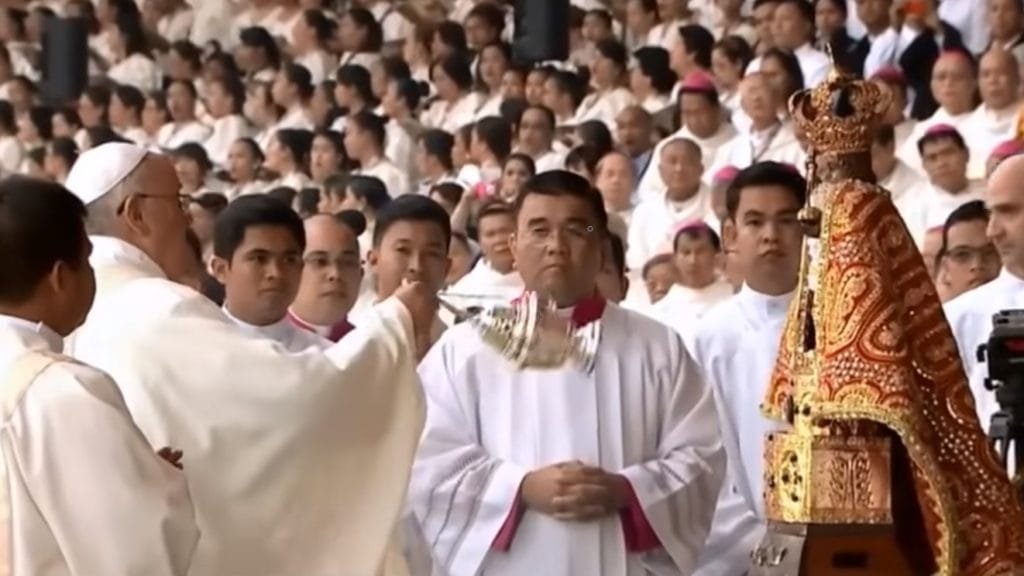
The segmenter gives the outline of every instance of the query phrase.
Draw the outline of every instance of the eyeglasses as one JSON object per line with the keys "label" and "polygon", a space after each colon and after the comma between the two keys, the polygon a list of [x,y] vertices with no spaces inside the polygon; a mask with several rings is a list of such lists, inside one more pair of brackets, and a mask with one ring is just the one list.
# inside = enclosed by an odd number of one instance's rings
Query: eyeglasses
{"label": "eyeglasses", "polygon": [[[192,196],[186,194],[166,195],[162,195],[142,193],[137,193],[130,196],[132,197],[146,199],[155,199],[174,200],[178,203],[179,207],[183,212],[188,213],[189,207],[193,200]],[[123,212],[127,199],[126,197],[119,206],[116,213],[119,215]]]}

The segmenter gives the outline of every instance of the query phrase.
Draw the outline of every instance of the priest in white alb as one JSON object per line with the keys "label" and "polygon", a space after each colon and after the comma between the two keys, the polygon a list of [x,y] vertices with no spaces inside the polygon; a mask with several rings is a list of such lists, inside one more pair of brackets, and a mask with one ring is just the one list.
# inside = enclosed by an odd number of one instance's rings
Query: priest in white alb
{"label": "priest in white alb", "polygon": [[993,316],[1000,311],[1024,309],[1024,190],[1020,184],[1024,178],[1024,154],[1004,159],[995,169],[983,194],[985,204],[989,211],[987,234],[999,252],[1004,267],[996,279],[961,295],[945,305],[946,316],[956,338],[962,361],[967,372],[981,423],[987,429],[998,406],[993,392],[986,389],[984,383],[988,373],[988,365],[977,360],[977,351],[979,346],[988,342],[992,329]]}
{"label": "priest in white alb", "polygon": [[95,295],[95,278],[88,261],[90,246],[84,227],[85,206],[61,186],[41,181],[16,178],[0,182],[0,312],[0,374],[3,414],[0,438],[0,574],[21,576],[98,575],[186,576],[199,538],[185,476],[152,449],[132,420],[116,384],[105,373],[61,355],[62,339],[84,321]]}
{"label": "priest in white alb", "polygon": [[789,305],[795,291],[802,254],[802,231],[797,215],[805,201],[806,181],[790,167],[769,161],[741,170],[727,192],[728,213],[723,231],[745,278],[740,292],[708,311],[696,328],[694,356],[715,395],[725,449],[728,456],[728,467],[711,530],[695,576],[742,576],[751,566],[750,555],[765,533],[762,438],[776,426],[761,414],[760,405],[774,368]]}
{"label": "priest in white alb", "polygon": [[539,174],[526,183],[517,205],[517,228],[511,244],[527,289],[556,302],[559,315],[577,327],[600,321],[601,336],[592,373],[570,364],[557,369],[517,369],[482,339],[468,322],[449,329],[419,366],[428,404],[427,423],[414,467],[409,498],[438,572],[452,576],[557,574],[561,576],[688,574],[693,570],[708,531],[725,466],[713,398],[679,337],[664,325],[596,296],[596,279],[603,265],[607,218],[600,194],[583,178],[561,170]]}
{"label": "priest in white alb", "polygon": [[416,353],[426,349],[427,329],[436,312],[436,300],[415,281],[366,315],[366,322],[329,349],[290,353],[277,343],[245,334],[205,297],[173,281],[189,255],[184,234],[189,221],[170,159],[124,143],[107,143],[81,154],[68,177],[67,187],[87,204],[98,290],[96,302],[84,325],[72,337],[65,350],[109,372],[118,382],[131,414],[152,446],[173,446],[184,452],[183,463],[202,536],[190,575],[293,574],[377,574],[402,510],[410,469],[423,419],[423,405],[415,373]]}

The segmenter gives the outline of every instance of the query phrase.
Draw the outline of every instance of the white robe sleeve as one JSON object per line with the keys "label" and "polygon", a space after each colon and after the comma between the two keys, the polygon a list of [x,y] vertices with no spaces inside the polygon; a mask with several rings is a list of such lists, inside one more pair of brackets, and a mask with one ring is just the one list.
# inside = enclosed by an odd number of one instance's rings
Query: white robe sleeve
{"label": "white robe sleeve", "polygon": [[446,339],[431,350],[418,368],[427,399],[427,421],[414,466],[410,492],[410,503],[421,526],[421,533],[432,554],[434,563],[444,574],[476,574],[480,572],[492,544],[513,507],[520,485],[528,470],[490,456],[480,444],[478,418],[470,390],[453,374],[455,339]]}
{"label": "white robe sleeve", "polygon": [[[156,455],[131,419],[115,384],[104,374],[84,366],[60,363],[46,369],[26,392],[11,421],[10,434],[5,439],[9,474],[22,476],[29,499],[20,505],[34,507],[45,521],[71,573],[86,575],[157,576],[186,575],[199,536],[184,475]],[[14,543],[15,570],[34,564],[33,559],[25,557],[33,548],[15,524]],[[18,518],[19,501],[12,506],[14,517]]]}
{"label": "white robe sleeve", "polygon": [[663,548],[679,571],[687,575],[693,570],[708,534],[715,508],[715,500],[721,486],[725,463],[715,406],[711,390],[705,383],[696,365],[678,337],[670,361],[675,383],[662,400],[662,432],[656,455],[650,460],[624,469],[620,473],[629,480],[648,522],[658,537]]}

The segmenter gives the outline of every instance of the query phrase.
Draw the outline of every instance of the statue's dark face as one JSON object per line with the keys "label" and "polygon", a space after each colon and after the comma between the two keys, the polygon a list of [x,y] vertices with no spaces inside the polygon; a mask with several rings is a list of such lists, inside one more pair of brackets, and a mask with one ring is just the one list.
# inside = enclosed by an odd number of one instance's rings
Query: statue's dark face
{"label": "statue's dark face", "polygon": [[831,98],[831,104],[832,114],[839,118],[847,118],[855,115],[856,111],[853,102],[853,95],[850,87],[842,87],[832,93]]}

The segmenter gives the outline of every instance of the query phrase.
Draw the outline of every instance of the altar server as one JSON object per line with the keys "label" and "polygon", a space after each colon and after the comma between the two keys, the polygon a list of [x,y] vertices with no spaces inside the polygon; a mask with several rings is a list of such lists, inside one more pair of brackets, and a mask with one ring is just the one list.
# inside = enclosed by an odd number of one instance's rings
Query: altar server
{"label": "altar server", "polygon": [[600,195],[585,179],[562,170],[539,174],[526,183],[516,205],[517,227],[512,242],[517,264],[527,289],[552,299],[560,309],[558,314],[578,326],[600,321],[602,333],[593,374],[572,365],[550,370],[516,370],[466,322],[450,329],[420,365],[428,405],[428,421],[414,468],[409,498],[432,552],[436,569],[451,576],[549,574],[572,576],[690,574],[706,537],[724,465],[713,399],[679,337],[666,326],[597,297],[595,287],[606,253],[607,216]]}
{"label": "altar server", "polygon": [[802,234],[797,215],[804,202],[806,186],[804,179],[790,168],[773,162],[763,162],[741,171],[729,188],[726,199],[728,215],[723,227],[726,239],[744,271],[744,283],[739,293],[707,312],[696,330],[695,357],[715,394],[724,444],[728,457],[727,473],[706,548],[702,554],[698,576],[741,576],[750,566],[750,554],[765,532],[762,492],[762,452],[764,436],[773,426],[760,412],[759,407],[773,370],[790,301],[796,288],[801,257]]}
{"label": "altar server", "polygon": [[240,198],[230,204],[217,218],[214,231],[214,255],[211,265],[214,276],[225,288],[224,313],[248,334],[276,341],[289,351],[298,352],[311,347],[322,349],[328,347],[329,342],[315,333],[299,328],[286,318],[288,307],[297,294],[302,274],[302,256],[305,245],[305,234],[302,219],[286,204],[267,195],[253,195]]}
{"label": "altar server", "polygon": [[1002,271],[996,279],[950,301],[945,307],[946,315],[957,341],[960,354],[969,378],[982,427],[988,428],[991,417],[998,408],[994,393],[985,388],[984,382],[988,374],[988,365],[977,360],[977,347],[987,342],[991,333],[993,315],[1003,310],[1024,309],[1024,190],[1020,186],[1024,173],[1024,156],[1012,156],[999,164],[991,176],[983,196],[989,215],[987,233],[998,251],[1003,263]]}
{"label": "altar server", "polygon": [[[198,536],[184,475],[152,450],[132,420],[115,383],[105,373],[61,355],[62,339],[83,322],[95,295],[95,278],[87,259],[91,247],[84,229],[85,208],[81,202],[59,185],[17,178],[0,182],[0,241],[6,247],[0,253],[0,377],[3,383],[2,466],[0,480],[0,571],[4,575],[80,574],[141,574],[167,576],[187,574]],[[97,546],[96,534],[119,546]]]}
{"label": "altar server", "polygon": [[179,273],[188,255],[185,234],[187,218],[178,195],[179,185],[170,160],[128,144],[108,143],[83,153],[68,176],[68,187],[88,205],[98,292],[95,307],[65,349],[111,373],[119,382],[129,410],[152,446],[172,445],[184,451],[183,462],[202,535],[190,575],[267,574],[374,574],[381,564],[405,496],[410,465],[423,422],[423,408],[414,371],[416,351],[437,311],[434,297],[415,282],[365,316],[367,321],[340,343],[326,350],[292,354],[276,343],[245,335],[213,304],[194,291],[167,279]]}

